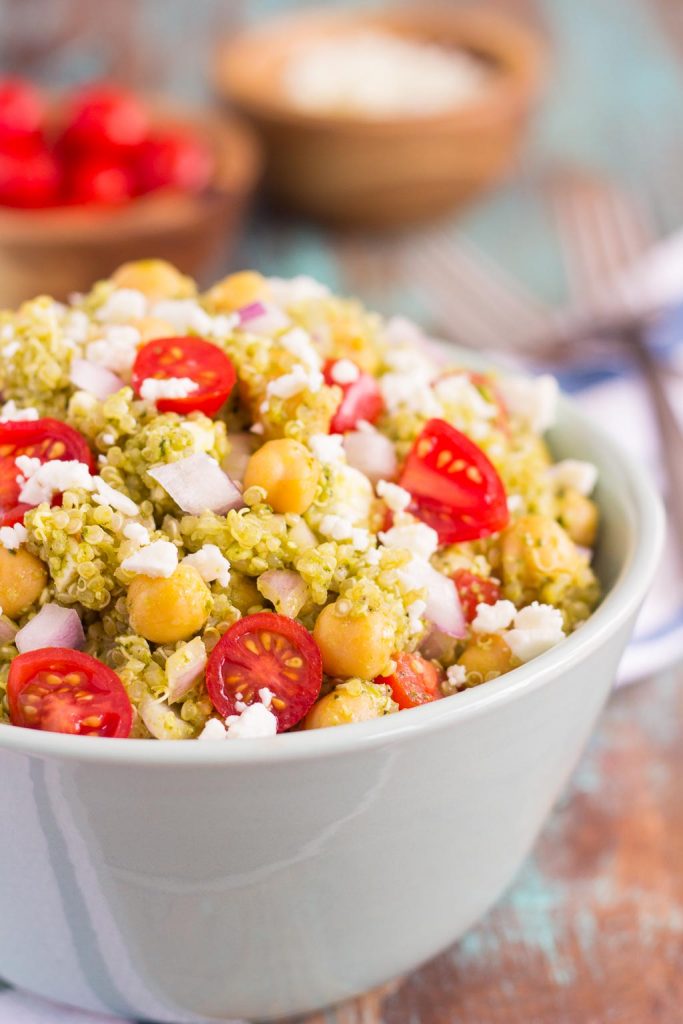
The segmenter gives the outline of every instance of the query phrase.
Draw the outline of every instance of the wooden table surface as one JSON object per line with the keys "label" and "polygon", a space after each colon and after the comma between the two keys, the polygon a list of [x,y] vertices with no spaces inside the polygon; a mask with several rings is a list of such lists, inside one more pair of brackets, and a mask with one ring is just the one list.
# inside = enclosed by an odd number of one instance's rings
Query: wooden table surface
{"label": "wooden table surface", "polygon": [[306,1024],[681,1024],[683,1012],[683,670],[616,692],[565,796],[556,807],[520,877],[499,905],[459,943],[400,983],[321,1015],[307,1018]]}

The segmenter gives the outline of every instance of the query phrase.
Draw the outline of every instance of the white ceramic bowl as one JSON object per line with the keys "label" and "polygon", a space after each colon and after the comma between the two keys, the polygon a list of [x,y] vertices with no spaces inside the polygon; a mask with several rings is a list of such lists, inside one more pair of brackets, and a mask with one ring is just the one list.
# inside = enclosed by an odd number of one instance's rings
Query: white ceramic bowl
{"label": "white ceramic bowl", "polygon": [[507,676],[457,696],[376,722],[222,745],[85,739],[0,726],[0,975],[17,985],[80,1007],[166,1022],[279,1017],[318,1008],[361,992],[418,965],[455,940],[490,907],[514,877],[589,737],[606,697],[661,550],[663,515],[652,488],[631,460],[565,402],[552,440],[556,455],[590,459],[601,469],[598,496],[603,518],[597,568],[609,593],[590,620],[560,646]]}

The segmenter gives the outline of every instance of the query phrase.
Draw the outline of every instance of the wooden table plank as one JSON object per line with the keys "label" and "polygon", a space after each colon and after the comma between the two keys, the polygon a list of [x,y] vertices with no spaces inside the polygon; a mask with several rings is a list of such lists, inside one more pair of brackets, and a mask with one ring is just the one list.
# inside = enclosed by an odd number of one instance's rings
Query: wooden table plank
{"label": "wooden table plank", "polygon": [[307,1024],[613,1024],[678,1024],[683,1016],[683,675],[680,671],[617,693],[610,702],[599,729],[578,770],[569,791],[551,817],[536,850],[506,898],[457,945],[394,987],[308,1020]]}

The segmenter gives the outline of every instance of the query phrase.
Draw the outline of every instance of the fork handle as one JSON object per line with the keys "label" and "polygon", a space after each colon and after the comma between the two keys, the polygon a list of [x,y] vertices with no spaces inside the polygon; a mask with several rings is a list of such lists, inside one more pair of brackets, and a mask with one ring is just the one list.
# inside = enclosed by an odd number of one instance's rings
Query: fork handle
{"label": "fork handle", "polygon": [[666,505],[669,525],[676,543],[678,557],[683,560],[683,432],[673,409],[665,384],[664,370],[652,352],[646,340],[642,322],[633,322],[624,329],[623,336],[636,360],[647,388],[652,410],[655,416],[667,479]]}

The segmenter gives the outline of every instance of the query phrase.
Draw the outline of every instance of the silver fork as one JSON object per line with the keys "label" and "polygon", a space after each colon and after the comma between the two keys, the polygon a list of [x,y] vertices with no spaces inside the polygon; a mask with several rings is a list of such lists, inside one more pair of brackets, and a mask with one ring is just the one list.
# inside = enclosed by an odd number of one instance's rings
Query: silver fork
{"label": "silver fork", "polygon": [[646,384],[657,426],[667,478],[667,500],[670,525],[676,540],[679,556],[683,556],[683,435],[665,386],[665,370],[652,352],[647,340],[646,324],[624,282],[624,271],[632,267],[654,239],[644,213],[636,208],[630,197],[607,183],[582,177],[565,181],[556,188],[552,198],[569,276],[573,283],[576,296],[588,315],[598,319],[621,313],[625,320],[617,338],[628,347]]}

